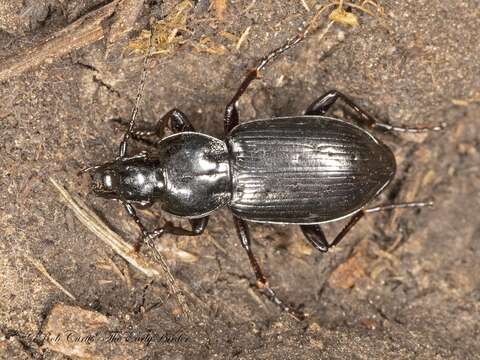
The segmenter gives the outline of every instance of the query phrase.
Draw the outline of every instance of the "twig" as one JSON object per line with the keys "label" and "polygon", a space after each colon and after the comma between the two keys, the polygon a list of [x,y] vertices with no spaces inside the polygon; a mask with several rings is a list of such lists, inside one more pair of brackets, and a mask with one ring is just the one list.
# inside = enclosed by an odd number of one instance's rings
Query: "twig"
{"label": "twig", "polygon": [[[50,36],[40,44],[32,48],[29,48],[6,58],[0,64],[0,82],[19,75],[30,69],[34,68],[45,62],[59,58],[77,49],[84,47],[101,39],[107,37],[110,44],[116,41],[131,29],[141,9],[144,0],[114,0],[98,9],[87,14],[61,30]],[[117,13],[110,28],[104,26],[104,22],[111,17]]]}
{"label": "twig", "polygon": [[[163,256],[153,244],[149,244],[154,253],[154,257],[158,264],[148,261],[135,251],[133,246],[125,242],[118,234],[113,231],[80,199],[69,194],[64,187],[57,183],[52,177],[48,179],[60,193],[67,204],[73,211],[76,217],[91,231],[100,238],[103,242],[109,246],[119,255],[134,267],[148,277],[161,278],[161,272],[167,275],[167,282],[170,290],[177,300],[187,318],[190,318],[191,313],[186,302],[182,291],[177,285],[178,282],[173,276]],[[197,299],[199,298],[190,293],[191,296]],[[182,288],[187,288],[182,283]]]}
{"label": "twig", "polygon": [[16,76],[32,68],[36,67],[48,59],[54,59],[62,56],[74,50],[87,45],[104,37],[104,31],[101,23],[112,15],[119,0],[115,0],[110,3],[84,16],[62,30],[56,33],[41,44],[33,48],[28,49],[18,54],[15,54],[7,58],[0,66],[0,81]]}
{"label": "twig", "polygon": [[42,263],[28,255],[24,255],[25,258],[42,274],[54,285],[70,298],[75,301],[76,301],[76,299],[74,295],[73,295],[67,290],[56,280],[50,275]]}
{"label": "twig", "polygon": [[115,12],[115,19],[108,32],[107,38],[108,42],[108,49],[116,42],[129,32],[131,31],[138,17],[143,6],[144,0],[121,0]]}
{"label": "twig", "polygon": [[307,10],[305,11],[309,12],[311,11],[309,6],[308,5],[305,0],[301,0],[302,6]]}

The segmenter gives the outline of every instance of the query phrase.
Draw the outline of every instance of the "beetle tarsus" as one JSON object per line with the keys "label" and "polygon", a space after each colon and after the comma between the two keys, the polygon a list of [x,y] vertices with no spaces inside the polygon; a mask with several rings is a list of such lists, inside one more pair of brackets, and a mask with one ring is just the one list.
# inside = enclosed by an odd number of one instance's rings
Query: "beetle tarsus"
{"label": "beetle tarsus", "polygon": [[240,239],[242,246],[247,253],[249,259],[254,272],[256,276],[256,287],[272,302],[278,306],[284,311],[290,314],[299,320],[303,320],[306,316],[301,312],[288,305],[278,297],[273,289],[269,285],[255,257],[251,248],[251,242],[250,235],[247,223],[243,220],[235,216],[233,216],[237,231],[237,233]]}
{"label": "beetle tarsus", "polygon": [[279,307],[283,311],[291,315],[296,319],[300,321],[304,320],[307,316],[301,311],[296,309],[291,306],[287,305],[286,303],[279,299],[274,290],[270,288],[268,282],[263,282],[257,279],[256,284],[257,288],[272,302]]}
{"label": "beetle tarsus", "polygon": [[375,207],[367,208],[363,211],[366,213],[371,213],[389,210],[411,208],[411,209],[416,208],[431,207],[435,206],[433,201],[427,201],[425,202],[411,202],[392,204],[382,205]]}

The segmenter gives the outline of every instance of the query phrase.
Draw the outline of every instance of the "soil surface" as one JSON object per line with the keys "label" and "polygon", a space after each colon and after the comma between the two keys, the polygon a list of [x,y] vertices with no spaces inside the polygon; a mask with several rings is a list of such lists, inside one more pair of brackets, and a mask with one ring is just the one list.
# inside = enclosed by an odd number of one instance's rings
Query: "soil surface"
{"label": "soil surface", "polygon": [[[190,321],[183,318],[165,279],[149,279],[132,267],[79,222],[48,179],[52,177],[83,199],[131,244],[139,233],[118,202],[97,198],[90,192],[88,179],[76,175],[81,168],[114,159],[124,129],[112,119],[129,119],[142,72],[143,54],[133,54],[126,44],[147,26],[149,17],[163,18],[173,11],[177,1],[151,1],[142,8],[134,30],[107,50],[103,39],[36,67],[0,83],[1,172],[0,219],[0,357],[7,359],[39,358],[50,359],[84,358],[151,359],[480,359],[480,135],[480,16],[478,0],[440,1],[413,0],[379,1],[383,15],[371,3],[365,5],[373,15],[352,8],[360,23],[354,28],[335,23],[324,38],[320,38],[327,17],[320,18],[320,29],[268,67],[238,103],[241,120],[301,114],[313,100],[330,89],[342,90],[379,119],[401,126],[447,123],[445,131],[426,134],[379,133],[379,137],[393,149],[399,166],[395,180],[372,204],[434,200],[434,207],[417,210],[399,210],[367,215],[336,248],[324,255],[309,247],[296,226],[251,224],[254,250],[272,286],[282,298],[302,308],[309,317],[301,322],[282,312],[255,289],[255,281],[246,255],[239,244],[229,210],[223,209],[212,216],[206,232],[199,237],[165,236],[159,241],[171,251],[164,253],[174,277],[190,289],[186,300],[194,315]],[[173,106],[187,114],[198,131],[222,138],[224,108],[247,72],[262,56],[296,34],[315,14],[315,1],[227,1],[222,20],[208,1],[199,0],[185,10],[185,28],[178,33],[182,40],[170,53],[151,57],[138,123],[154,124]],[[12,1],[0,6],[0,60],[34,47],[82,16],[105,4],[101,1]],[[158,205],[140,214],[151,227],[167,219],[188,228],[188,222],[160,214]],[[89,342],[71,334],[96,332],[101,324],[101,330],[118,332],[118,342],[96,336]],[[345,224],[344,220],[323,226],[330,240]],[[349,117],[340,103],[333,108],[334,115]],[[69,298],[46,274],[71,293]],[[141,256],[152,256],[147,248],[142,248]],[[239,38],[249,28],[238,49]]]}

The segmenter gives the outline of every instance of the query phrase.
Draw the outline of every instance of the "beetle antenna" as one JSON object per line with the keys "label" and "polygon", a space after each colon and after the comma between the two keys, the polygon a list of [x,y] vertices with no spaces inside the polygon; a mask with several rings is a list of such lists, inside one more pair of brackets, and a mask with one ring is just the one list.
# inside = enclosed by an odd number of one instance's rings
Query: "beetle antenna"
{"label": "beetle antenna", "polygon": [[135,122],[143,95],[147,74],[148,65],[149,59],[151,55],[153,46],[153,30],[151,30],[149,38],[149,44],[148,49],[145,55],[143,63],[143,68],[141,77],[134,106],[132,111],[128,128],[125,133],[119,149],[119,154],[118,158],[125,158],[127,150],[127,145],[128,141],[131,136],[135,123]]}

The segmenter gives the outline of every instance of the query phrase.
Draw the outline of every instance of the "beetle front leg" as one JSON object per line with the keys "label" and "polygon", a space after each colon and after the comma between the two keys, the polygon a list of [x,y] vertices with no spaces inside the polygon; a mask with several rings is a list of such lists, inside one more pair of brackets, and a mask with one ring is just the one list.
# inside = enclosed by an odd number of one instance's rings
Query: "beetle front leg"
{"label": "beetle front leg", "polygon": [[[188,131],[195,131],[194,127],[190,122],[186,115],[181,111],[175,108],[168,112],[162,117],[157,125],[157,129],[160,130],[162,126],[165,127],[165,126],[169,127],[172,132],[176,133]],[[160,131],[158,131],[156,136],[161,136]]]}
{"label": "beetle front leg", "polygon": [[143,224],[138,216],[134,207],[132,204],[126,201],[122,201],[123,206],[124,204],[125,209],[130,217],[133,219],[139,228],[141,232],[143,237],[147,237],[148,236],[148,232],[144,224]]}
{"label": "beetle front leg", "polygon": [[[174,108],[168,112],[159,120],[155,126],[151,127],[138,127],[133,129],[130,134],[133,139],[144,142],[148,145],[155,146],[158,141],[152,141],[149,137],[155,136],[162,140],[164,133],[164,128],[169,128],[173,133],[177,133],[187,131],[196,131],[185,114],[178,109]],[[124,126],[129,126],[119,119],[113,119],[117,122]]]}
{"label": "beetle front leg", "polygon": [[135,250],[138,252],[141,246],[147,238],[151,240],[158,238],[165,234],[172,234],[182,236],[198,236],[202,234],[206,228],[209,220],[209,216],[204,217],[196,219],[189,219],[192,229],[190,230],[180,227],[174,226],[168,223],[166,226],[157,228],[152,231],[148,231],[146,227],[139,218],[133,205],[127,202],[122,202],[127,212],[133,219],[139,228],[142,234],[141,238],[135,245]]}
{"label": "beetle front leg", "polygon": [[135,246],[135,250],[138,252],[140,249],[142,244],[149,241],[154,240],[166,234],[172,234],[180,236],[198,236],[202,234],[206,228],[209,218],[208,216],[202,218],[189,220],[192,228],[191,230],[180,227],[178,227],[168,224],[166,226],[157,228],[152,231],[147,231],[137,243]]}
{"label": "beetle front leg", "polygon": [[178,109],[174,108],[169,111],[163,116],[161,118],[153,128],[149,128],[137,129],[133,130],[132,134],[135,138],[140,139],[145,137],[156,136],[160,138],[163,136],[164,128],[166,127],[170,129],[173,133],[188,131],[195,131],[194,128],[184,113]]}
{"label": "beetle front leg", "polygon": [[331,90],[319,98],[307,108],[304,115],[324,115],[335,102],[340,99],[351,108],[358,117],[358,121],[364,125],[368,126],[370,128],[377,128],[389,131],[393,131],[414,133],[418,133],[430,131],[439,131],[444,129],[445,125],[444,123],[434,126],[404,127],[394,126],[377,121],[374,117],[370,115],[344,94],[336,90]]}
{"label": "beetle front leg", "polygon": [[268,299],[278,306],[284,311],[287,312],[299,320],[303,320],[306,316],[301,312],[296,310],[289,306],[279,299],[274,291],[270,287],[251,249],[251,242],[249,230],[246,222],[234,215],[233,217],[237,232],[242,246],[247,253],[249,260],[256,276],[256,287],[266,295]]}

